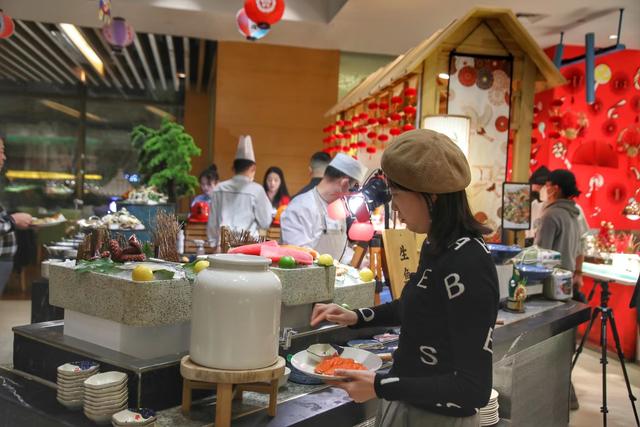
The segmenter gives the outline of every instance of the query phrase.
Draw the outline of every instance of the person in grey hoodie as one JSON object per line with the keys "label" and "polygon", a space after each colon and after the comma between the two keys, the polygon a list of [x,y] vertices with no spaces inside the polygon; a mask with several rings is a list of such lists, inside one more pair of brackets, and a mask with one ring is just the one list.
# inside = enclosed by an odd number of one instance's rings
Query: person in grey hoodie
{"label": "person in grey hoodie", "polygon": [[573,272],[574,276],[574,288],[579,291],[582,286],[582,264],[583,260],[581,238],[585,231],[583,225],[580,221],[580,211],[574,200],[580,193],[577,187],[574,174],[568,170],[558,169],[551,172],[546,183],[547,197],[547,202],[542,215],[536,237],[535,244],[542,248],[554,250],[561,253],[561,268]]}

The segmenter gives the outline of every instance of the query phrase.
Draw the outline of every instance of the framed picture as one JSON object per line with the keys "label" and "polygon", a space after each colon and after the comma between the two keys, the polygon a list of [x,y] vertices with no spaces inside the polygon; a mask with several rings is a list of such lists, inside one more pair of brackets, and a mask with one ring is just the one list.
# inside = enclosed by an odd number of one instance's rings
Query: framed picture
{"label": "framed picture", "polygon": [[504,182],[502,196],[502,226],[503,230],[529,230],[531,227],[531,185],[528,183]]}

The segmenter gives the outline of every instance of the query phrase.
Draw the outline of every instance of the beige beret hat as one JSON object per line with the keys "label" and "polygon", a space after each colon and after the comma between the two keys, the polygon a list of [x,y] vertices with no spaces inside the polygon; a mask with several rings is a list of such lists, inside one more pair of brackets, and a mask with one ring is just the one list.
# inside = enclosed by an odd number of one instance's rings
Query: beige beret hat
{"label": "beige beret hat", "polygon": [[384,151],[381,162],[381,166],[388,179],[412,191],[436,194],[456,192],[464,190],[470,183],[471,177],[469,165],[465,156],[458,146],[448,137],[432,130],[418,129],[401,134]]}

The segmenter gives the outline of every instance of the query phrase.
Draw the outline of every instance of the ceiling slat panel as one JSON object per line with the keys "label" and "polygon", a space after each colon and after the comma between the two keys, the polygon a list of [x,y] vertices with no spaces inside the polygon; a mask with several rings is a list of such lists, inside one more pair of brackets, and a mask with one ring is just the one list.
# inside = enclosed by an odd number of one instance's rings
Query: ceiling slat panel
{"label": "ceiling slat panel", "polygon": [[172,78],[174,89],[177,93],[179,90],[179,81],[177,73],[176,60],[176,53],[174,48],[173,39],[171,35],[166,35],[167,46],[169,55]]}
{"label": "ceiling slat panel", "polygon": [[157,46],[155,35],[151,34],[147,34],[150,44],[155,63],[156,67],[157,67],[161,85],[164,90],[167,90],[167,86],[166,81],[164,70]]}
{"label": "ceiling slat panel", "polygon": [[155,91],[156,89],[156,85],[152,74],[148,65],[148,63],[140,42],[137,33],[134,37],[134,44],[139,57],[142,63],[142,65],[150,85],[151,89]]}
{"label": "ceiling slat panel", "polygon": [[122,50],[126,61],[129,67],[132,71],[136,80],[137,83],[140,89],[145,90],[145,85],[144,85],[140,75],[129,53],[129,48],[126,48]]}

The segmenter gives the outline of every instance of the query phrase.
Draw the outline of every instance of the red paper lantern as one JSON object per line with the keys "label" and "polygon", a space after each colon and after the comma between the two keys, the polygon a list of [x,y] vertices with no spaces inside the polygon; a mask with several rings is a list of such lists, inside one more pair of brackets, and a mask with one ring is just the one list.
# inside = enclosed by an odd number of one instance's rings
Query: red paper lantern
{"label": "red paper lantern", "polygon": [[411,116],[415,115],[416,111],[417,111],[416,107],[415,107],[411,105],[407,105],[409,106],[405,106],[403,110],[404,111],[406,115]]}
{"label": "red paper lantern", "polygon": [[402,119],[402,115],[398,113],[393,113],[389,116],[391,120],[396,121],[400,121]]}
{"label": "red paper lantern", "polygon": [[324,144],[327,144],[331,142],[332,141],[330,137],[327,137],[322,140]]}
{"label": "red paper lantern", "polygon": [[361,113],[360,112],[359,117],[361,120],[365,120],[369,118],[369,115],[366,113]]}
{"label": "red paper lantern", "polygon": [[367,123],[371,125],[379,123],[377,122],[379,121],[375,118],[369,118],[367,121]]}
{"label": "red paper lantern", "polygon": [[343,137],[344,139],[348,139],[353,135],[349,132],[345,132],[343,133]]}
{"label": "red paper lantern", "polygon": [[2,9],[0,9],[0,39],[4,39],[8,38],[13,34],[15,29],[14,22],[11,17],[3,13]]}
{"label": "red paper lantern", "polygon": [[393,128],[388,132],[393,136],[397,136],[401,134],[403,132],[398,128]]}
{"label": "red paper lantern", "polygon": [[388,124],[389,123],[389,119],[385,117],[382,117],[378,119],[378,123],[383,126]]}
{"label": "red paper lantern", "polygon": [[354,222],[350,228],[348,234],[349,238],[353,241],[367,242],[371,240],[374,235],[374,228],[371,222]]}
{"label": "red paper lantern", "polygon": [[405,124],[402,129],[404,130],[402,131],[410,131],[415,129],[414,125],[409,123],[407,124]]}
{"label": "red paper lantern", "polygon": [[343,126],[350,126],[352,125],[352,121],[350,120],[345,120]]}
{"label": "red paper lantern", "polygon": [[385,134],[381,134],[378,136],[378,140],[382,142],[385,142],[389,140],[389,136]]}
{"label": "red paper lantern", "polygon": [[358,144],[356,143],[352,143],[348,146],[352,149],[354,149],[358,148]]}
{"label": "red paper lantern", "polygon": [[367,132],[367,128],[365,127],[361,127],[357,129],[357,132],[360,134],[366,134]]}
{"label": "red paper lantern", "polygon": [[374,102],[373,102],[369,104],[368,105],[368,109],[371,110],[376,110],[378,108],[378,104]]}
{"label": "red paper lantern", "polygon": [[343,137],[344,136],[340,133],[336,133],[335,136],[336,139],[342,139]]}
{"label": "red paper lantern", "polygon": [[357,145],[359,148],[363,148],[367,146],[366,142],[362,141],[358,141],[357,144]]}
{"label": "red paper lantern", "polygon": [[404,95],[407,97],[412,97],[416,95],[417,93],[417,89],[415,88],[409,87],[404,90]]}
{"label": "red paper lantern", "polygon": [[372,131],[368,133],[367,136],[369,139],[373,139],[377,137],[377,133],[373,131]]}
{"label": "red paper lantern", "polygon": [[394,104],[402,104],[403,102],[403,98],[400,96],[393,96],[391,99],[391,103]]}
{"label": "red paper lantern", "polygon": [[346,153],[347,152],[351,149],[350,148],[349,146],[342,146],[342,151]]}
{"label": "red paper lantern", "polygon": [[366,152],[370,154],[375,154],[377,150],[376,147],[372,146],[370,146],[366,148]]}
{"label": "red paper lantern", "polygon": [[285,9],[285,5],[284,0],[246,0],[244,6],[247,16],[261,28],[263,29],[267,29],[281,20]]}
{"label": "red paper lantern", "polygon": [[378,105],[378,109],[383,110],[387,110],[389,109],[389,105],[386,103],[381,103]]}
{"label": "red paper lantern", "polygon": [[336,123],[337,126],[340,127],[344,126],[344,123],[346,123],[342,120],[338,120]]}

